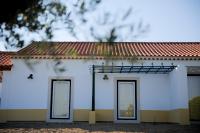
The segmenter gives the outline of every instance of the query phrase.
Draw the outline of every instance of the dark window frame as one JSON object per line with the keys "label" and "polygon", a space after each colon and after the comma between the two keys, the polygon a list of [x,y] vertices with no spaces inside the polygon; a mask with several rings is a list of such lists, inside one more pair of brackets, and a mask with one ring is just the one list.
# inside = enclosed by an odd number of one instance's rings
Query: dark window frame
{"label": "dark window frame", "polygon": [[[117,80],[117,115],[116,113],[117,117],[117,120],[137,120],[137,80]],[[135,84],[135,109],[134,107],[135,111],[134,110],[135,114],[135,118],[119,118],[118,113],[118,99],[119,91],[118,93],[119,89],[118,84],[120,82],[134,82]]]}
{"label": "dark window frame", "polygon": [[187,76],[200,76],[200,74],[187,74]]}
{"label": "dark window frame", "polygon": [[[65,119],[69,120],[70,119],[71,109],[71,80],[69,79],[52,79],[51,82],[51,90],[50,105],[50,119]],[[52,107],[53,101],[53,82],[56,81],[69,81],[70,82],[69,95],[69,117],[65,118],[56,118],[52,116],[52,111],[53,105]]]}

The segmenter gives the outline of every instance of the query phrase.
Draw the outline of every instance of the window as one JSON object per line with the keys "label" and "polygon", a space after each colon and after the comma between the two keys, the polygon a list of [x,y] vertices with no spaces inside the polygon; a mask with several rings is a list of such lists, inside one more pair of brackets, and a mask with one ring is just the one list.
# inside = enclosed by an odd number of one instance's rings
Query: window
{"label": "window", "polygon": [[118,80],[117,83],[117,119],[120,120],[136,120],[137,118],[137,107],[136,90],[136,81],[134,80]]}
{"label": "window", "polygon": [[71,92],[71,80],[61,80],[53,79],[51,85],[51,100],[50,115],[50,119],[70,119],[70,108]]}

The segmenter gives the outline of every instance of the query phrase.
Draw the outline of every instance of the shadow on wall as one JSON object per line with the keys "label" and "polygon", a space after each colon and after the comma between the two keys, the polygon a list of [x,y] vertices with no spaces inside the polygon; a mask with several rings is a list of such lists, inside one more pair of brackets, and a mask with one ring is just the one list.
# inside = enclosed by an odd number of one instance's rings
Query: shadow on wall
{"label": "shadow on wall", "polygon": [[196,120],[200,121],[200,96],[196,96],[198,97],[195,97],[191,100],[189,102],[189,106],[190,116],[190,120],[195,120],[196,122]]}

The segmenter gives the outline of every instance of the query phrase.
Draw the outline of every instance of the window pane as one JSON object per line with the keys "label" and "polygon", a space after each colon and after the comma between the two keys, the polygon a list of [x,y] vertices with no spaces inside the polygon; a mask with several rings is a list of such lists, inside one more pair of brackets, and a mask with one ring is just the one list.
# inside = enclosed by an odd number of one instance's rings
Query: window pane
{"label": "window pane", "polygon": [[55,118],[69,118],[69,105],[70,93],[69,95],[70,91],[70,82],[68,81],[53,81],[53,98],[52,102],[53,100],[52,111],[52,117]]}
{"label": "window pane", "polygon": [[135,82],[119,82],[118,85],[118,117],[121,118],[135,118]]}

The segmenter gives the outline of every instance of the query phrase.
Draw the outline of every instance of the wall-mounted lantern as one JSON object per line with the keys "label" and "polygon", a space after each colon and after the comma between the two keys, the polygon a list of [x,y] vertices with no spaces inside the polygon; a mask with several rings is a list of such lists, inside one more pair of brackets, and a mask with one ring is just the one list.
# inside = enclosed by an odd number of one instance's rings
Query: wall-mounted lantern
{"label": "wall-mounted lantern", "polygon": [[107,75],[105,74],[103,78],[103,80],[108,80],[109,79]]}

